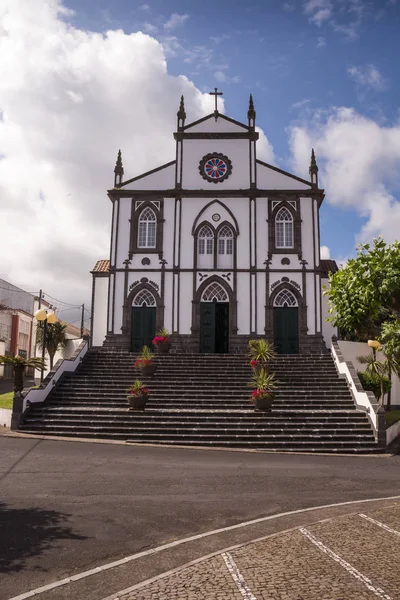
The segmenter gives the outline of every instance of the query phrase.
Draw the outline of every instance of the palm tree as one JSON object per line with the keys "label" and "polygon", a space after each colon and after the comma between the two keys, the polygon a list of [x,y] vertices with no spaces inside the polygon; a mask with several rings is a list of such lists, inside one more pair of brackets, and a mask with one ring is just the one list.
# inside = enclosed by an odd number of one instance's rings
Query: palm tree
{"label": "palm tree", "polygon": [[[53,368],[54,357],[58,349],[63,348],[67,345],[68,339],[65,332],[67,325],[59,321],[53,324],[47,324],[46,331],[45,348],[49,354],[50,364],[50,369]],[[43,349],[43,328],[37,328],[37,332],[36,343],[39,348]]]}
{"label": "palm tree", "polygon": [[29,368],[40,369],[45,368],[45,362],[40,358],[24,358],[20,356],[14,356],[0,355],[0,364],[8,364],[13,366],[14,370],[14,393],[22,392],[24,385],[24,379],[23,379],[25,368]]}

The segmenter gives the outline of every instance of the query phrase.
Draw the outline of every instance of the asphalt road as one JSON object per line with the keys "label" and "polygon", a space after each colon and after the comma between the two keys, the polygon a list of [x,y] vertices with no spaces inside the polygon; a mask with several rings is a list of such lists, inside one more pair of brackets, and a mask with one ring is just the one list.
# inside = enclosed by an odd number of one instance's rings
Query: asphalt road
{"label": "asphalt road", "polygon": [[5,600],[10,597],[72,574],[174,539],[247,520],[286,511],[325,504],[400,494],[400,456],[361,457],[293,455],[175,449],[0,437],[0,600]]}

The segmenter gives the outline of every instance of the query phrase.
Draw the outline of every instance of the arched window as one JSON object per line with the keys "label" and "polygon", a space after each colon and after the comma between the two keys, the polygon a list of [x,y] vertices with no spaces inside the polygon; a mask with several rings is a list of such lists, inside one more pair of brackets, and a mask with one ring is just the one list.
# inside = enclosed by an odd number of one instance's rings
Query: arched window
{"label": "arched window", "polygon": [[205,289],[202,295],[201,300],[203,302],[211,302],[215,301],[220,302],[229,302],[229,298],[227,293],[223,286],[222,286],[217,282],[213,282]]}
{"label": "arched window", "polygon": [[293,236],[293,217],[290,211],[286,207],[282,207],[276,215],[275,222],[275,238],[276,248],[293,248],[294,241]]}
{"label": "arched window", "polygon": [[286,289],[282,289],[277,295],[274,302],[274,307],[297,307],[298,305],[297,300],[294,294]]}
{"label": "arched window", "polygon": [[214,233],[208,225],[204,225],[201,229],[198,235],[198,255],[212,255],[213,253]]}
{"label": "arched window", "polygon": [[220,268],[233,268],[233,251],[234,237],[232,229],[228,225],[224,225],[218,232],[217,245],[218,250],[217,259],[217,266]]}
{"label": "arched window", "polygon": [[156,306],[156,301],[153,295],[149,290],[145,289],[143,289],[135,296],[133,302],[133,306],[139,307],[146,306],[151,307]]}
{"label": "arched window", "polygon": [[156,248],[156,216],[154,212],[150,207],[146,207],[141,213],[139,217],[138,232],[138,248]]}

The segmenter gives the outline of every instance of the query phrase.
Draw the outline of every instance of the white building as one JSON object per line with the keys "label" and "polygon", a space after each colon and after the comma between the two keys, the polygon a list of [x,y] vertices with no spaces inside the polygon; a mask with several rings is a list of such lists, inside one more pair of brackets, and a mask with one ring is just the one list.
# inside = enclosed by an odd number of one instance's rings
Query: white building
{"label": "white building", "polygon": [[318,188],[318,168],[312,151],[309,182],[257,159],[257,142],[259,135],[255,130],[256,113],[250,96],[247,125],[215,112],[187,125],[183,97],[177,115],[176,158],[148,172],[125,181],[120,151],[116,162],[114,188],[107,193],[113,205],[110,260],[99,260],[93,271],[93,310],[92,337],[94,345],[108,344],[138,351],[144,344],[150,344],[156,330],[163,325],[171,332],[176,349],[197,352],[236,352],[245,350],[249,339],[260,336],[272,339],[282,354],[324,349],[325,318],[321,296],[321,278],[326,276],[327,264],[320,260],[319,212],[324,196],[324,191]]}

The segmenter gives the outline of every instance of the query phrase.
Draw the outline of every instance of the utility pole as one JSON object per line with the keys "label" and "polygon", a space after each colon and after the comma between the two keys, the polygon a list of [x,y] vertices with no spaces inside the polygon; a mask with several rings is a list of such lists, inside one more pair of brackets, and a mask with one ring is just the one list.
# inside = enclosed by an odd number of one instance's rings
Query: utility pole
{"label": "utility pole", "polygon": [[81,331],[80,335],[81,339],[83,337],[84,325],[84,306],[86,305],[82,304],[81,324]]}

